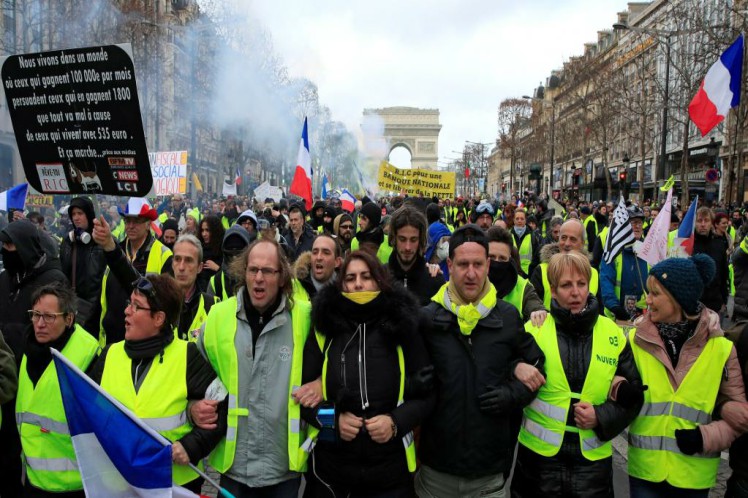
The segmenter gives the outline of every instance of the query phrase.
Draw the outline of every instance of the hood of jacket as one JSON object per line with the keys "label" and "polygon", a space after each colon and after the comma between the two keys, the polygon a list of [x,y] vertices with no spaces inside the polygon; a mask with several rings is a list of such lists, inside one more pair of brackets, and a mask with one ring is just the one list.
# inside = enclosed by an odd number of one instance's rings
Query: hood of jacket
{"label": "hood of jacket", "polygon": [[221,250],[225,251],[226,244],[227,240],[231,237],[240,237],[247,247],[250,243],[250,236],[246,229],[240,225],[233,225],[225,232],[222,243]]}
{"label": "hood of jacket", "polygon": [[[312,311],[312,322],[317,330],[327,336],[334,337],[355,328],[357,324],[362,322],[361,317],[365,315],[374,316],[372,320],[380,332],[394,339],[400,336],[402,331],[414,331],[418,326],[419,317],[418,306],[413,296],[399,285],[387,292],[381,292],[377,298],[366,305],[357,305],[342,295],[341,291],[335,286],[327,286],[319,291],[313,302]],[[361,313],[357,313],[357,307],[363,306],[367,309]]]}
{"label": "hood of jacket", "polygon": [[85,197],[76,197],[72,199],[68,208],[68,216],[72,221],[72,208],[76,207],[82,210],[86,216],[88,223],[88,227],[86,231],[91,234],[93,230],[93,221],[96,217],[93,205],[89,199]]}
{"label": "hood of jacket", "polygon": [[311,272],[311,266],[312,262],[311,257],[311,252],[305,251],[299,256],[293,265],[293,274],[296,279],[301,281],[306,279],[310,276]]}
{"label": "hood of jacket", "polygon": [[42,235],[37,227],[32,222],[25,220],[20,220],[11,223],[3,230],[9,237],[15,246],[21,260],[24,266],[25,272],[28,273],[44,264],[47,257],[43,248],[41,238]]}

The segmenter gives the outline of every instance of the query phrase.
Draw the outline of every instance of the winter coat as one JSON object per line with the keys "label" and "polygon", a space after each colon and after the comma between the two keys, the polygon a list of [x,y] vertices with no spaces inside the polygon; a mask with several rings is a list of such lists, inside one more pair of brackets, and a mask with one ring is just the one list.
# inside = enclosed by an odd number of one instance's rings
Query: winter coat
{"label": "winter coat", "polygon": [[17,372],[18,370],[13,352],[6,343],[0,331],[0,406],[11,400],[16,396],[18,385],[18,377]]}
{"label": "winter coat", "polygon": [[[708,339],[712,337],[720,337],[724,335],[720,327],[720,317],[713,311],[705,307],[699,317],[699,321],[693,334],[682,347],[677,364],[677,369],[673,367],[661,338],[655,325],[650,319],[648,315],[644,315],[635,322],[636,330],[635,341],[637,345],[652,355],[663,364],[673,389],[676,390],[683,381],[703,350]],[[719,406],[728,401],[746,401],[742,374],[734,346],[726,363],[715,406]],[[723,420],[716,420],[699,426],[703,440],[703,453],[718,452],[728,448],[739,434]],[[645,384],[648,379],[642,379]]]}
{"label": "winter coat", "polygon": [[[90,303],[92,310],[96,310],[100,307],[101,287],[103,276],[106,269],[106,262],[102,248],[92,240],[86,245],[78,240],[71,241],[70,234],[64,237],[60,247],[60,258],[63,271],[72,285],[73,281],[73,262],[75,257],[75,293],[80,299]],[[97,330],[89,325],[86,330],[94,332]],[[91,316],[82,318],[87,319]]]}
{"label": "winter coat", "polygon": [[297,241],[290,228],[286,231],[283,235],[288,245],[287,250],[289,257],[289,261],[295,262],[302,253],[312,250],[313,245],[316,234],[308,224],[304,224],[301,235]]}
{"label": "winter coat", "polygon": [[[734,475],[738,478],[744,480],[748,480],[748,434],[743,434],[735,440],[730,448],[730,458],[729,463]],[[748,380],[748,323],[746,326],[733,337],[728,336],[735,344],[736,351],[741,369],[744,385]]]}
{"label": "winter coat", "polygon": [[727,252],[728,248],[728,240],[724,237],[720,237],[711,232],[705,236],[695,233],[694,238],[694,243],[693,254],[701,253],[706,254],[714,260],[716,268],[716,273],[714,279],[704,289],[701,300],[703,304],[712,310],[719,313],[723,305],[727,304],[729,293],[729,271],[728,267],[729,263]]}
{"label": "winter coat", "polygon": [[[456,315],[434,301],[424,308],[431,330],[425,336],[425,343],[434,364],[436,378],[437,404],[435,409],[422,425],[419,454],[421,462],[437,471],[465,478],[477,478],[503,473],[507,476],[512,464],[518,429],[518,421],[522,408],[531,402],[535,395],[511,375],[517,361],[521,360],[534,365],[542,371],[544,356],[531,335],[526,333],[518,312],[513,305],[499,300],[490,313],[479,321],[469,336],[461,334]],[[477,398],[491,389],[505,386],[507,397],[507,411],[501,415],[484,413]]]}
{"label": "winter coat", "polygon": [[441,274],[434,277],[430,275],[429,270],[426,266],[426,261],[422,256],[418,256],[409,270],[403,270],[397,258],[397,251],[394,249],[390,255],[387,267],[394,280],[402,284],[418,301],[421,306],[426,306],[445,282],[444,278]]}
{"label": "winter coat", "polygon": [[[744,321],[748,320],[748,239],[744,239],[741,243],[735,250],[731,258],[734,270],[734,282],[735,288],[733,321]],[[743,225],[748,226],[748,223]]]}
{"label": "winter coat", "polygon": [[[404,404],[397,406],[401,375],[396,347],[402,346],[406,372],[412,375],[431,364],[419,330],[423,325],[415,299],[399,286],[390,291],[384,291],[370,303],[359,305],[344,297],[337,287],[329,286],[321,290],[313,301],[312,320],[316,330],[324,335],[328,361],[326,380],[327,400],[335,404],[336,416],[346,412],[368,419],[378,415],[390,414],[397,427],[397,435],[391,441],[381,444],[373,441],[365,431],[361,431],[353,441],[345,442],[337,436],[334,442],[319,441],[314,451],[314,469],[321,480],[350,490],[355,494],[397,488],[408,485],[411,479],[407,466],[402,438],[416,427],[434,406],[435,396],[433,392],[406,396]],[[306,344],[304,354],[303,383],[318,379],[322,373],[324,358],[315,336],[311,333]],[[317,426],[314,410],[302,410],[302,416],[311,424]]]}

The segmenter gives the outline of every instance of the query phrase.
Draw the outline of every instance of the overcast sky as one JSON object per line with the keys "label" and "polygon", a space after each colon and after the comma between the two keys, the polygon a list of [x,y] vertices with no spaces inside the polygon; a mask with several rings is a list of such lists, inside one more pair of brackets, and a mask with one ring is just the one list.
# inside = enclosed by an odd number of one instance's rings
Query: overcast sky
{"label": "overcast sky", "polygon": [[465,141],[494,142],[497,134],[496,109],[502,99],[528,94],[555,69],[571,56],[582,54],[584,42],[597,41],[597,31],[610,28],[617,18],[616,13],[627,8],[624,0],[402,0],[326,0],[319,2],[304,0],[261,1],[245,2],[272,33],[276,48],[286,61],[291,75],[308,77],[317,83],[321,102],[331,108],[334,119],[343,121],[351,130],[360,131],[363,108],[398,106],[439,108],[442,127],[439,139],[439,159],[445,162],[457,156]]}

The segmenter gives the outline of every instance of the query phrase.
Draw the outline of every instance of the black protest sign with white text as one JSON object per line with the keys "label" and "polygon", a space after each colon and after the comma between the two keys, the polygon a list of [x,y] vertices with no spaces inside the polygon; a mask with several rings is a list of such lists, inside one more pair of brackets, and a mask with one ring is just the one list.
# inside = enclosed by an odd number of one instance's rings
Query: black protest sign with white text
{"label": "black protest sign with white text", "polygon": [[152,187],[152,178],[141,118],[133,61],[128,52],[120,45],[105,46],[9,56],[3,60],[0,75],[27,181],[39,192],[64,194],[91,193],[140,197],[146,196]]}

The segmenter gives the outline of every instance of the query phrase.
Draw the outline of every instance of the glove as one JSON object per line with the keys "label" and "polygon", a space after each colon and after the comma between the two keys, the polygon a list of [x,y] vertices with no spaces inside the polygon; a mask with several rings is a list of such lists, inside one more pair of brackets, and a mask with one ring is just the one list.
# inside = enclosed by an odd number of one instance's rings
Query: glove
{"label": "glove", "polygon": [[621,306],[616,306],[612,308],[610,308],[610,310],[614,315],[617,320],[629,321],[631,318],[630,314]]}
{"label": "glove", "polygon": [[435,377],[433,364],[419,370],[406,378],[405,389],[405,398],[416,398],[425,397],[429,392],[433,390]]}
{"label": "glove", "polygon": [[617,392],[616,400],[618,404],[625,408],[631,408],[641,404],[644,400],[644,391],[648,390],[648,386],[637,383],[624,382],[619,385]]}
{"label": "glove", "polygon": [[507,386],[501,386],[499,387],[491,388],[486,392],[478,397],[481,411],[487,414],[496,415],[501,415],[510,411],[513,407],[513,402],[510,390]]}
{"label": "glove", "polygon": [[675,430],[675,435],[677,444],[680,450],[687,455],[694,455],[692,454],[703,452],[703,437],[699,428],[697,427],[693,429],[679,429]]}

